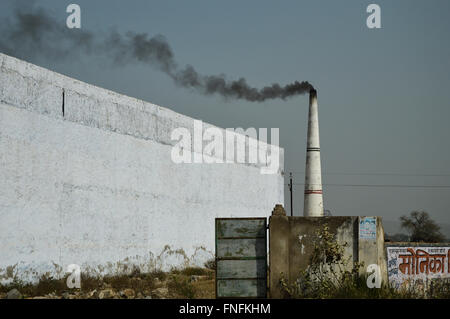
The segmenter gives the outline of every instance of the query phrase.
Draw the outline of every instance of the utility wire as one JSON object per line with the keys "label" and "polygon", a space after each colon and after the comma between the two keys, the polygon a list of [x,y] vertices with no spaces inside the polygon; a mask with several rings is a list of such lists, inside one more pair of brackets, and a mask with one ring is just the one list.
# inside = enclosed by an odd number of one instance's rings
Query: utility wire
{"label": "utility wire", "polygon": [[[450,177],[450,174],[419,174],[389,173],[322,173],[322,175],[336,175],[361,176],[412,176],[416,176],[423,177],[427,176],[434,177]],[[303,174],[303,176],[305,172],[293,171],[291,172],[294,174]],[[292,171],[286,170],[284,171],[288,172]]]}
{"label": "utility wire", "polygon": [[[438,188],[445,189],[450,188],[450,185],[404,185],[382,184],[321,184],[324,186],[330,186],[335,187],[333,186],[352,187],[371,187],[386,188],[390,187],[391,188]],[[306,185],[303,183],[293,183],[293,185]],[[287,185],[289,184],[284,184]]]}

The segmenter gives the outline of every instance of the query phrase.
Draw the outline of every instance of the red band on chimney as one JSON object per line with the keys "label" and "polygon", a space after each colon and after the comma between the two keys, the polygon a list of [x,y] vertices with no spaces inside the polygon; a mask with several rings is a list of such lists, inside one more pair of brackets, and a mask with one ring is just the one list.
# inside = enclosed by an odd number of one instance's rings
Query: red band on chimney
{"label": "red band on chimney", "polygon": [[323,193],[322,190],[305,190],[304,194],[321,194]]}

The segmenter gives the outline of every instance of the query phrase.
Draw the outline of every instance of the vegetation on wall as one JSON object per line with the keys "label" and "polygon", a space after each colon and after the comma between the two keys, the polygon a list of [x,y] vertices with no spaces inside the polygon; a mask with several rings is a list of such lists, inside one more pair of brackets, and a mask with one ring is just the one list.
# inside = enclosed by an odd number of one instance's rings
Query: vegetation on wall
{"label": "vegetation on wall", "polygon": [[390,287],[387,283],[382,283],[381,288],[369,288],[367,284],[368,279],[367,275],[362,275],[363,264],[351,261],[349,256],[346,258],[344,254],[346,243],[342,244],[338,243],[335,236],[329,230],[329,226],[325,225],[316,232],[314,240],[314,248],[307,269],[300,271],[299,277],[292,283],[281,273],[280,288],[286,298],[390,298],[450,298],[450,293],[448,289],[435,289],[426,295],[419,294],[413,289],[406,291],[400,291]]}

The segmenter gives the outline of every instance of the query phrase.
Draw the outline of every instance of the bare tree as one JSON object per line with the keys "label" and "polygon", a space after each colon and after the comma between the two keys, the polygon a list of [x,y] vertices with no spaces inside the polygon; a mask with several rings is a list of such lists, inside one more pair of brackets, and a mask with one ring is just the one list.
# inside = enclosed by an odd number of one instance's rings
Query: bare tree
{"label": "bare tree", "polygon": [[400,219],[402,228],[409,230],[411,241],[416,242],[426,242],[430,243],[435,242],[441,242],[445,241],[445,237],[440,231],[440,227],[435,221],[431,219],[428,213],[424,211],[414,211],[410,213],[410,216],[401,216]]}

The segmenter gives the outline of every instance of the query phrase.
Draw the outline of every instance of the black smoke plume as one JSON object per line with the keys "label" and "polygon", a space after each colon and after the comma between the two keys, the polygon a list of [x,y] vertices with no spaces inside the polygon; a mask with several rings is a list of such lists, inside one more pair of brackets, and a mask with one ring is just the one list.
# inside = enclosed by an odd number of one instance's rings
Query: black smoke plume
{"label": "black smoke plume", "polygon": [[64,59],[76,56],[81,53],[105,55],[113,59],[115,65],[124,65],[128,63],[140,62],[152,65],[168,75],[177,86],[193,89],[203,94],[210,95],[217,94],[227,99],[232,98],[256,102],[279,98],[284,99],[300,94],[308,93],[313,87],[309,82],[296,82],[282,86],[276,83],[260,89],[251,87],[244,78],[232,81],[227,80],[225,75],[201,75],[190,65],[181,68],[176,62],[173,51],[164,36],[158,35],[151,37],[145,33],[137,33],[129,32],[124,35],[112,31],[105,35],[99,36],[83,29],[70,29],[66,27],[65,21],[57,21],[48,15],[44,10],[34,7],[33,2],[24,10],[23,1],[18,1],[23,5],[16,8],[12,19],[7,20],[0,29],[0,51],[21,58],[30,58],[41,56],[52,59]]}

